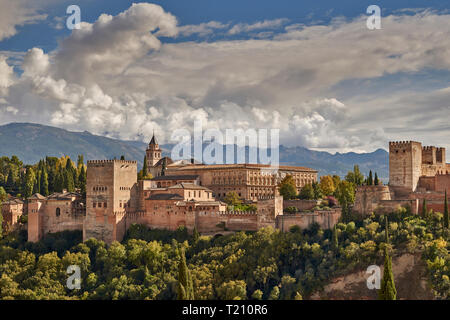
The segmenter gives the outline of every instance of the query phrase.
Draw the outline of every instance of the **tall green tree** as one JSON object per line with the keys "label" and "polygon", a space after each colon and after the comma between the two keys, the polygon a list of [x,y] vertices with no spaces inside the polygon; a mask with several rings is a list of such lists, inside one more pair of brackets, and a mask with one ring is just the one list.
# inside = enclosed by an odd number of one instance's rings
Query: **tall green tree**
{"label": "tall green tree", "polygon": [[322,198],[323,194],[320,184],[317,182],[313,182],[312,185],[314,192],[314,199],[317,199],[315,200]]}
{"label": "tall green tree", "polygon": [[447,190],[445,190],[444,208],[444,228],[449,228],[449,210],[448,205]]}
{"label": "tall green tree", "polygon": [[375,172],[374,185],[379,185],[380,183],[380,181],[378,177],[377,172]]}
{"label": "tall green tree", "polygon": [[422,205],[422,216],[425,218],[427,215],[428,214],[427,203],[426,199],[424,199]]}
{"label": "tall green tree", "polygon": [[80,170],[78,179],[80,188],[80,191],[83,196],[83,198],[86,194],[86,179],[87,181],[86,171],[84,165],[82,165]]}
{"label": "tall green tree", "polygon": [[386,214],[385,219],[385,243],[388,244],[389,242],[389,226],[388,217]]}
{"label": "tall green tree", "polygon": [[26,198],[30,197],[33,193],[35,182],[35,175],[33,169],[30,167],[28,167],[26,173],[24,186],[23,195]]}
{"label": "tall green tree", "polygon": [[342,208],[342,218],[344,222],[348,222],[351,212],[351,208],[355,200],[355,189],[354,184],[348,181],[345,180],[340,182],[336,190],[336,197],[338,200]]}
{"label": "tall green tree", "polygon": [[379,300],[396,300],[397,290],[396,292],[394,277],[392,269],[392,261],[387,248],[385,248],[385,256],[383,276],[380,289],[378,293],[379,297]]}
{"label": "tall green tree", "polygon": [[287,175],[287,176],[283,178],[278,187],[279,187],[279,192],[282,197],[287,200],[290,199],[294,199],[297,195],[297,193],[295,181],[291,175]]}
{"label": "tall green tree", "polygon": [[339,247],[338,234],[336,224],[335,224],[333,228],[332,241],[332,246],[333,250],[335,250],[336,251]]}
{"label": "tall green tree", "polygon": [[194,296],[193,283],[191,277],[190,272],[187,266],[184,249],[180,249],[180,261],[178,269],[178,300],[194,300]]}
{"label": "tall green tree", "polygon": [[352,183],[357,186],[359,186],[363,184],[364,180],[364,175],[361,173],[358,165],[354,165],[354,167],[353,171],[349,171],[346,176],[345,179],[347,181]]}
{"label": "tall green tree", "polygon": [[300,199],[309,200],[313,200],[314,198],[314,190],[311,184],[306,184],[305,187],[304,185],[300,191],[299,196]]}
{"label": "tall green tree", "polygon": [[145,154],[144,159],[144,160],[142,172],[143,177],[146,177],[148,173],[148,166],[147,161],[147,157]]}
{"label": "tall green tree", "polygon": [[46,171],[45,165],[41,174],[40,181],[40,193],[44,196],[48,196],[49,194],[49,187],[47,169]]}
{"label": "tall green tree", "polygon": [[368,179],[367,180],[367,185],[373,185],[373,178],[372,171],[370,170]]}

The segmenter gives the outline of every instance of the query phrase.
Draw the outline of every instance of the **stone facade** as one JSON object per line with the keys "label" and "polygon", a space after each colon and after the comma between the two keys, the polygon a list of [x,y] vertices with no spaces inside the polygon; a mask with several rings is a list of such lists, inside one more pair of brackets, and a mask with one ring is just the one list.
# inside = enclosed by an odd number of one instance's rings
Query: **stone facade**
{"label": "stone facade", "polygon": [[255,164],[222,164],[213,165],[189,164],[178,166],[168,166],[166,175],[198,175],[202,184],[212,190],[216,199],[224,199],[229,192],[235,192],[244,200],[256,201],[263,198],[273,197],[275,188],[283,177],[287,175],[291,175],[296,183],[298,193],[304,185],[317,182],[318,172],[310,168],[286,166],[280,166],[277,172],[272,171],[269,165]]}
{"label": "stone facade", "polygon": [[[28,213],[28,239],[33,242],[38,241],[47,234],[67,230],[83,230],[83,240],[95,238],[109,243],[122,240],[128,228],[135,223],[154,228],[174,230],[182,226],[191,231],[195,228],[202,233],[210,234],[233,231],[255,231],[260,228],[270,226],[275,228],[286,224],[277,222],[283,215],[283,198],[277,193],[277,186],[280,180],[287,175],[292,175],[299,191],[305,184],[317,181],[317,171],[309,168],[286,166],[282,166],[275,172],[267,165],[250,164],[206,165],[190,160],[173,161],[167,157],[162,157],[162,151],[153,135],[146,152],[148,168],[154,179],[137,181],[137,162],[121,160],[95,160],[87,162],[86,200],[76,193],[59,193],[44,197],[38,194],[32,196],[23,203],[5,203],[2,210],[6,222],[15,226],[21,214]],[[334,212],[299,214],[294,220],[292,215],[287,223],[291,225],[296,223],[306,229],[313,222],[318,222],[325,227],[332,227],[336,221]],[[256,212],[229,211],[226,204],[221,201],[231,191],[235,192],[247,203],[256,205]]]}
{"label": "stone facade", "polygon": [[24,202],[19,199],[10,199],[10,200],[3,202],[1,206],[1,210],[3,217],[2,226],[3,230],[16,230],[19,226],[19,218],[22,216],[24,208]]}
{"label": "stone facade", "polygon": [[28,241],[35,242],[41,239],[45,234],[59,232],[66,230],[82,230],[85,217],[85,208],[80,194],[63,192],[65,193],[56,193],[48,197],[44,197],[40,194],[36,194],[27,199],[27,207],[26,211],[28,215]]}
{"label": "stone facade", "polygon": [[422,147],[421,142],[407,141],[389,143],[389,160],[390,180],[388,186],[362,186],[357,189],[354,207],[353,210],[359,214],[366,215],[372,212],[381,214],[393,212],[401,207],[409,207],[412,213],[417,214],[421,213],[423,200],[426,199],[429,204],[428,208],[437,211],[443,212],[444,208],[444,194],[445,190],[450,190],[450,164],[446,164],[445,149],[432,146]]}

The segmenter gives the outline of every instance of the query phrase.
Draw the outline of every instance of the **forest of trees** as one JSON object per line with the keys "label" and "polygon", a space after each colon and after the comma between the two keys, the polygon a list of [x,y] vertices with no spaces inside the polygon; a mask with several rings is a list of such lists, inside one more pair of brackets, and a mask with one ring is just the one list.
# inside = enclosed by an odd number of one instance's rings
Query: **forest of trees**
{"label": "forest of trees", "polygon": [[[289,233],[265,227],[256,232],[239,232],[231,235],[216,237],[201,236],[195,231],[190,235],[184,227],[174,231],[148,229],[141,225],[132,225],[122,242],[114,242],[109,246],[93,238],[83,243],[81,231],[69,231],[48,235],[37,243],[27,242],[27,234],[24,230],[4,235],[0,240],[0,299],[271,299],[308,299],[313,293],[322,288],[333,278],[364,269],[373,264],[387,266],[379,299],[392,299],[396,298],[395,279],[391,267],[392,257],[405,253],[420,253],[427,267],[428,281],[438,299],[448,299],[450,291],[450,274],[448,210],[443,214],[426,210],[423,216],[412,215],[406,207],[386,217],[373,215],[364,219],[351,216],[350,211],[356,185],[372,183],[355,168],[343,181],[338,177],[322,177],[321,181],[310,188],[311,198],[328,197],[329,201],[335,196],[345,211],[349,210],[333,230],[322,230],[317,223],[304,230],[293,226]],[[37,191],[44,195],[63,190],[85,189],[86,171],[80,156],[76,165],[66,157],[60,158],[48,157],[33,166],[25,166],[15,157],[0,159],[0,200],[6,198],[6,191],[16,195],[30,195]],[[69,290],[66,285],[68,275],[66,271],[69,265],[78,265],[81,269],[81,289]],[[227,199],[228,205],[238,209],[243,206],[238,197],[232,194]],[[283,192],[293,192],[288,178],[283,181]]]}
{"label": "forest of trees", "polygon": [[34,165],[24,165],[16,156],[0,158],[0,187],[13,196],[28,198],[35,193],[39,193],[46,196],[55,192],[61,192],[64,190],[71,192],[78,191],[84,195],[86,190],[86,168],[82,154],[79,155],[76,164],[67,156],[59,158],[53,157],[47,157]]}
{"label": "forest of trees", "polygon": [[[141,225],[132,225],[122,243],[116,242],[107,247],[103,242],[92,239],[82,243],[81,232],[65,232],[48,236],[38,243],[26,243],[26,233],[11,234],[0,241],[0,299],[184,299],[308,299],[312,293],[320,289],[335,277],[366,268],[372,264],[380,265],[388,258],[407,252],[414,253],[421,252],[427,268],[429,282],[437,298],[448,299],[450,290],[449,234],[447,229],[443,228],[443,214],[430,212],[426,218],[411,215],[405,208],[389,216],[389,222],[382,216],[373,215],[365,219],[339,223],[333,230],[322,230],[317,224],[306,230],[295,227],[284,233],[268,227],[255,232],[239,232],[233,235],[214,237],[199,236],[196,232],[191,236],[183,227],[175,231],[151,230]],[[81,289],[70,290],[66,288],[66,268],[70,265],[80,265],[82,277]]]}

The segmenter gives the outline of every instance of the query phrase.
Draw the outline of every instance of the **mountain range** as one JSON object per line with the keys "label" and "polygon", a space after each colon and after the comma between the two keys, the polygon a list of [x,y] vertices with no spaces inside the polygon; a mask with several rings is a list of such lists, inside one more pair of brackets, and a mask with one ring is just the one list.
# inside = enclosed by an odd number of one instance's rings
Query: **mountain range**
{"label": "mountain range", "polygon": [[[119,158],[123,155],[127,160],[137,160],[141,167],[147,144],[141,141],[125,141],[92,134],[86,131],[82,132],[73,132],[54,127],[31,123],[10,123],[0,127],[0,156],[8,156],[17,155],[25,164],[34,164],[46,156],[54,156],[59,157],[67,155],[75,160],[79,154],[83,154],[85,160],[98,159],[108,159]],[[316,151],[301,147],[288,147],[281,145],[279,151],[280,165],[306,166],[318,170],[320,175],[335,174],[344,177],[348,171],[353,169],[353,165],[359,165],[361,171],[367,175],[370,170],[377,172],[379,177],[387,183],[388,175],[388,152],[382,149],[367,153],[339,153],[333,154],[322,151]],[[161,145],[164,155],[170,156],[171,144]]]}

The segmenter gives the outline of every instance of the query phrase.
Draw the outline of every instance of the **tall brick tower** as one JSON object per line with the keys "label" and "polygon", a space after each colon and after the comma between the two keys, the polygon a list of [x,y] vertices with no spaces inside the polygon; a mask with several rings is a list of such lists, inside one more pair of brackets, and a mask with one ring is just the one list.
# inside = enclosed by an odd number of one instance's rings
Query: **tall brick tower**
{"label": "tall brick tower", "polygon": [[95,238],[110,243],[115,240],[120,241],[123,237],[126,230],[125,220],[125,213],[136,211],[137,205],[137,161],[113,160],[94,160],[87,163],[86,204],[86,216],[83,227],[83,242],[90,238]]}
{"label": "tall brick tower", "polygon": [[150,168],[154,166],[161,158],[162,150],[160,149],[155,137],[154,132],[151,140],[146,151],[147,161],[147,166]]}
{"label": "tall brick tower", "polygon": [[408,141],[402,141],[398,142],[389,142],[389,185],[396,191],[403,191],[408,192],[415,191],[422,172],[422,146],[420,142]]}

